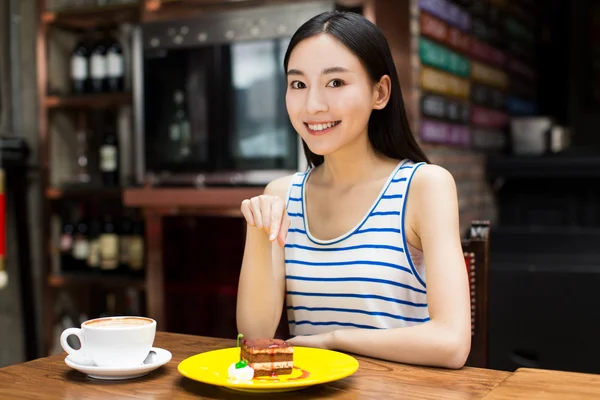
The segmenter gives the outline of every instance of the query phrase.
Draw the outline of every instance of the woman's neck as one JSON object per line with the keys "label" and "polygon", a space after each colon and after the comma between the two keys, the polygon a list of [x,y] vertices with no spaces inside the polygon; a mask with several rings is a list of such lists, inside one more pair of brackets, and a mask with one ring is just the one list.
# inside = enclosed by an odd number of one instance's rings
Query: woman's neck
{"label": "woman's neck", "polygon": [[347,187],[351,187],[368,180],[377,179],[390,174],[390,167],[397,165],[398,161],[390,159],[377,153],[370,143],[365,135],[365,139],[366,143],[361,143],[357,141],[332,154],[325,156],[324,162],[317,172],[321,184],[329,186]]}

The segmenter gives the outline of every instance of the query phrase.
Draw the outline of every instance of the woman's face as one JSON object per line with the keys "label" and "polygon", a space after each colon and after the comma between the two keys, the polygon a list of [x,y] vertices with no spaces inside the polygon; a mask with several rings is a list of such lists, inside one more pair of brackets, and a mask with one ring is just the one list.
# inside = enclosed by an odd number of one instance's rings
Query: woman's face
{"label": "woman's face", "polygon": [[307,39],[299,43],[292,52],[288,61],[286,105],[292,124],[313,153],[320,155],[329,155],[362,137],[366,143],[368,122],[373,108],[380,108],[379,85],[374,84],[358,58],[340,42],[328,34],[321,34]]}

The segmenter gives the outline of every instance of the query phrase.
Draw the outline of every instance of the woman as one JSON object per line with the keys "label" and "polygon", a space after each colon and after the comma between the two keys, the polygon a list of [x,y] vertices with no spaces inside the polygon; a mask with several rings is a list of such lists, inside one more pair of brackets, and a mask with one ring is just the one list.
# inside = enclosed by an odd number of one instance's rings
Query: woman
{"label": "woman", "polygon": [[246,244],[239,284],[237,311],[238,330],[247,338],[274,337],[285,299],[293,345],[332,349],[399,362],[461,369],[470,351],[470,308],[467,276],[461,249],[456,187],[452,177],[445,169],[430,164],[410,132],[396,71],[386,39],[378,28],[360,15],[335,11],[318,15],[301,26],[291,40],[284,61],[288,82],[286,102],[291,122],[302,139],[309,166],[309,171],[270,182],[262,195],[242,201],[241,209],[248,225]]}

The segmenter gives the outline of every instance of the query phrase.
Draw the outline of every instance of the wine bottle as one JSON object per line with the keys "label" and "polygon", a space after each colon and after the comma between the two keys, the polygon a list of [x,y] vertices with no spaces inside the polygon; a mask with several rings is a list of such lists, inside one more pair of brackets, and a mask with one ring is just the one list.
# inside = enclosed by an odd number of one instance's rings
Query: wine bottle
{"label": "wine bottle", "polygon": [[100,93],[105,91],[107,74],[106,47],[103,38],[96,33],[95,37],[96,41],[90,51],[90,86],[91,92]]}
{"label": "wine bottle", "polygon": [[112,215],[106,212],[104,219],[104,222],[102,228],[102,232],[99,239],[100,251],[100,268],[105,272],[110,272],[117,269],[119,260],[119,253],[118,237]]}
{"label": "wine bottle", "polygon": [[133,275],[144,275],[144,255],[145,253],[144,226],[142,218],[138,215],[133,224],[133,230],[129,247],[129,269]]}
{"label": "wine bottle", "polygon": [[82,272],[87,270],[87,261],[89,254],[88,222],[87,222],[85,214],[83,210],[83,206],[80,206],[78,214],[79,216],[74,235],[72,254],[76,270]]}
{"label": "wine bottle", "polygon": [[89,249],[87,263],[88,270],[93,270],[90,272],[94,272],[98,270],[100,266],[100,242],[101,224],[97,217],[96,213],[93,213],[90,224],[89,235]]}
{"label": "wine bottle", "polygon": [[113,92],[118,92],[123,91],[124,85],[124,67],[123,50],[121,45],[117,39],[108,33],[106,44],[107,81],[106,90]]}
{"label": "wine bottle", "polygon": [[138,316],[142,315],[140,311],[140,303],[139,294],[137,290],[132,288],[127,288],[125,291],[125,304],[124,315]]}
{"label": "wine bottle", "polygon": [[89,50],[83,38],[80,37],[77,42],[75,47],[72,52],[71,57],[71,64],[70,73],[72,88],[72,92],[75,94],[85,94],[88,90],[88,64]]}
{"label": "wine bottle", "polygon": [[175,91],[173,99],[175,104],[175,108],[170,126],[170,135],[171,145],[174,150],[175,156],[178,160],[185,158],[191,154],[191,135],[188,117],[185,106],[185,99],[184,92],[180,90]]}
{"label": "wine bottle", "polygon": [[88,134],[87,129],[79,128],[76,133],[76,140],[77,146],[76,150],[77,154],[77,174],[76,181],[80,183],[86,184],[90,182],[91,177],[88,171]]}
{"label": "wine bottle", "polygon": [[125,209],[124,214],[121,221],[121,229],[119,233],[119,248],[120,246],[119,259],[120,269],[124,272],[129,269],[129,249],[131,244],[133,232],[133,228],[132,221],[130,217],[131,212],[130,209]]}
{"label": "wine bottle", "polygon": [[100,150],[99,158],[100,160],[100,170],[102,178],[102,182],[105,187],[115,187],[119,186],[119,150],[118,139],[115,128],[112,123],[108,123],[105,129],[105,132]]}
{"label": "wine bottle", "polygon": [[100,313],[99,317],[102,318],[107,317],[111,317],[116,315],[116,296],[114,293],[110,292],[106,294],[106,310],[101,313]]}
{"label": "wine bottle", "polygon": [[68,272],[73,271],[74,267],[73,259],[72,255],[74,231],[75,229],[71,219],[71,211],[68,205],[66,204],[61,216],[62,222],[61,220],[62,226],[59,244],[60,252],[60,272]]}

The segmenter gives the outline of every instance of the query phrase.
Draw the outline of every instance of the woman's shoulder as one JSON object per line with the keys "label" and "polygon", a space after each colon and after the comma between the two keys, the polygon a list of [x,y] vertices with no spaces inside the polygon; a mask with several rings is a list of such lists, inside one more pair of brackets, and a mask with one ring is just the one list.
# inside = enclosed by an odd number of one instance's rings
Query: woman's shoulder
{"label": "woman's shoulder", "polygon": [[436,230],[440,223],[445,224],[450,224],[457,220],[458,206],[458,201],[456,185],[452,174],[441,166],[429,164],[421,164],[414,173],[407,199],[408,203],[407,221],[412,228],[407,232],[415,232],[414,236],[408,238],[409,243],[413,241],[417,248],[422,248],[420,237],[425,234],[426,229]]}
{"label": "woman's shoulder", "polygon": [[264,190],[264,194],[268,195],[282,197],[280,198],[285,199],[290,188],[295,179],[298,179],[299,176],[303,175],[303,173],[297,173],[285,176],[276,179],[268,183]]}
{"label": "woman's shoulder", "polygon": [[451,173],[446,169],[438,165],[425,163],[425,164],[420,165],[414,173],[411,184],[411,191],[427,196],[430,195],[441,194],[456,191],[456,186],[455,181]]}

